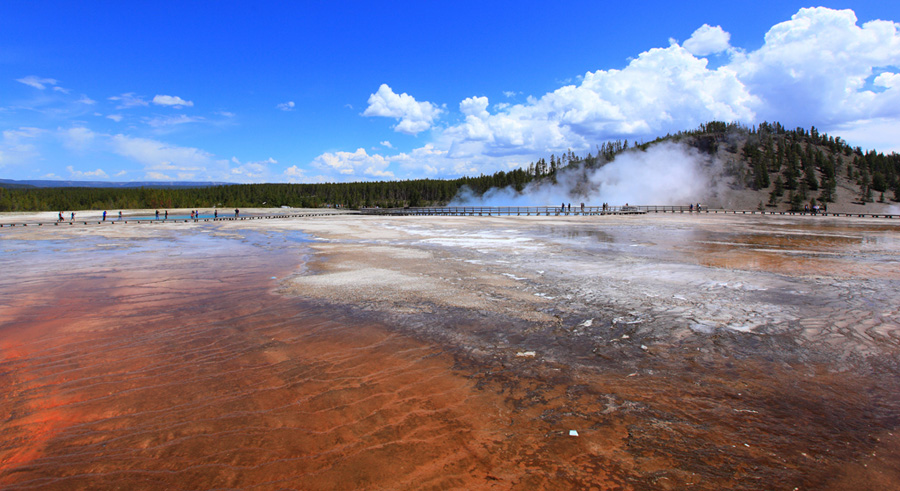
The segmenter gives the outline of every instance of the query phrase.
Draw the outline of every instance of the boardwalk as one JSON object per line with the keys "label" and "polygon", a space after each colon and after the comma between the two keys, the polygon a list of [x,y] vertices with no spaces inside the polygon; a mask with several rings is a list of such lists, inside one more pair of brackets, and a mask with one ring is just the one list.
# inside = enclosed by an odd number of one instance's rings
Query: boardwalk
{"label": "boardwalk", "polygon": [[[812,215],[808,212],[710,209],[703,207],[699,209],[690,205],[684,206],[642,205],[638,206],[615,206],[599,207],[595,206],[575,207],[544,206],[534,207],[422,207],[361,209],[360,213],[372,215],[417,216],[568,216],[633,215],[652,213],[690,213],[713,214],[748,214],[771,215]],[[898,214],[823,213],[819,212],[819,216],[874,218],[900,218]]]}
{"label": "boardwalk", "polygon": [[[231,216],[188,218],[153,219],[149,216],[102,219],[98,217],[73,220],[42,220],[19,217],[4,220],[0,214],[0,228],[39,226],[82,225],[123,225],[204,222],[304,218],[344,215],[415,216],[596,216],[619,215],[640,215],[652,213],[742,214],[747,215],[812,215],[807,212],[710,209],[687,206],[637,205],[635,206],[591,206],[566,208],[545,206],[529,207],[423,207],[389,208],[364,208],[357,211],[348,210],[337,213],[330,211],[308,211],[297,213],[260,214],[236,217]],[[818,213],[819,216],[900,219],[900,214],[828,213]]]}

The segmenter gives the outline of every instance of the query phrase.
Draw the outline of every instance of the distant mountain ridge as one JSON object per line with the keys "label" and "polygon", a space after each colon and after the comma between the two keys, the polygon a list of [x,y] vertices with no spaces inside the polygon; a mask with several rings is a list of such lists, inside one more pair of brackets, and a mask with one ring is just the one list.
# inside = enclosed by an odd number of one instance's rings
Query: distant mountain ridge
{"label": "distant mountain ridge", "polygon": [[197,188],[217,186],[231,184],[223,182],[181,181],[164,182],[156,181],[131,181],[125,182],[91,181],[53,180],[22,180],[0,179],[0,187],[13,188],[49,188],[72,187],[107,188],[137,188],[141,187],[154,188]]}

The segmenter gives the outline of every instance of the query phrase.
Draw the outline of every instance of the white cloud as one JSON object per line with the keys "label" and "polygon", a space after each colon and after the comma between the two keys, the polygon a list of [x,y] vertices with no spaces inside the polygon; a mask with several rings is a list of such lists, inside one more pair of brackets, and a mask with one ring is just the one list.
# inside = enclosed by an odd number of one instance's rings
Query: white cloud
{"label": "white cloud", "polygon": [[174,179],[170,176],[160,172],[153,171],[149,171],[145,173],[145,179],[149,180],[158,181],[170,181]]}
{"label": "white cloud", "polygon": [[386,141],[381,141],[380,144],[381,145],[387,148],[394,148],[390,141],[384,140]]}
{"label": "white cloud", "polygon": [[4,130],[3,133],[4,141],[15,143],[22,141],[24,139],[32,139],[37,137],[46,132],[45,130],[34,127],[21,127],[14,130]]}
{"label": "white cloud", "polygon": [[295,108],[295,104],[294,101],[286,101],[288,102],[281,103],[276,106],[279,109],[283,111],[291,111]]}
{"label": "white cloud", "polygon": [[504,91],[502,92],[505,97],[510,98],[514,97],[517,95],[521,94],[521,92],[511,91]]}
{"label": "white cloud", "polygon": [[85,95],[82,95],[80,99],[76,101],[78,103],[87,105],[91,105],[96,104],[96,102]]}
{"label": "white cloud", "polygon": [[879,87],[890,89],[896,87],[900,84],[900,74],[888,72],[884,72],[875,77],[873,81],[873,85]]}
{"label": "white cloud", "polygon": [[124,109],[133,107],[148,106],[149,102],[138,96],[133,93],[125,93],[118,96],[112,96],[107,99],[118,102],[117,109]]}
{"label": "white cloud", "polygon": [[235,166],[230,168],[230,174],[234,177],[240,177],[240,182],[258,181],[263,180],[269,176],[269,166],[279,163],[274,159],[270,158],[261,161],[242,163],[234,156],[231,160]]}
{"label": "white cloud", "polygon": [[186,106],[187,107],[192,107],[194,102],[185,100],[180,97],[176,96],[164,95],[157,95],[153,98],[152,102],[157,105],[170,106],[178,108]]}
{"label": "white cloud", "polygon": [[313,162],[314,166],[323,170],[335,172],[343,176],[360,176],[386,178],[393,178],[394,174],[387,170],[390,160],[378,154],[368,155],[365,149],[360,148],[353,152],[326,152],[317,157]]}
{"label": "white cloud", "polygon": [[91,130],[84,127],[78,126],[67,129],[59,128],[59,132],[65,147],[71,150],[79,151],[83,151],[90,147],[97,135]]}
{"label": "white cloud", "polygon": [[215,166],[217,162],[213,155],[205,151],[196,148],[175,146],[156,140],[132,137],[119,134],[111,137],[112,150],[118,154],[144,164],[145,169],[156,171],[163,170],[171,170],[197,172]]}
{"label": "white cloud", "polygon": [[55,87],[59,81],[51,78],[43,78],[31,75],[33,76],[28,76],[15,80],[24,84],[40,90],[44,90],[48,87]]}
{"label": "white cloud", "polygon": [[294,182],[302,181],[307,178],[305,170],[301,168],[296,165],[294,165],[284,170],[283,174],[289,181]]}
{"label": "white cloud", "polygon": [[110,119],[116,122],[120,122],[125,118],[120,114],[110,114],[112,115],[107,115],[106,118]]}
{"label": "white cloud", "polygon": [[696,56],[704,56],[725,51],[730,48],[730,34],[726,32],[719,26],[712,27],[707,24],[705,24],[693,32],[692,37],[683,43],[684,48]]}
{"label": "white cloud", "polygon": [[834,10],[820,7],[801,10],[789,20],[773,26],[765,36],[765,43],[759,50],[735,57],[729,68],[762,102],[757,110],[763,118],[806,126],[815,125],[821,128],[856,120],[887,117],[900,118],[900,88],[890,87],[879,93],[866,89],[866,81],[880,67],[900,67],[900,25],[891,21],[874,20],[859,26],[852,10]]}
{"label": "white cloud", "polygon": [[399,120],[398,124],[394,127],[395,131],[411,135],[415,135],[430,128],[443,111],[439,107],[427,101],[419,102],[413,97],[405,93],[397,94],[386,84],[382,84],[376,93],[370,95],[367,109],[363,112],[363,116],[371,116],[390,117]]}
{"label": "white cloud", "polygon": [[150,127],[159,128],[183,124],[200,122],[204,122],[205,118],[197,116],[198,117],[190,117],[183,114],[180,114],[176,116],[156,117],[152,118],[146,118],[145,121]]}
{"label": "white cloud", "polygon": [[7,130],[2,131],[2,139],[0,139],[0,168],[12,165],[20,165],[25,164],[39,158],[40,154],[34,141],[46,132],[42,129],[31,127],[21,127],[17,129]]}
{"label": "white cloud", "polygon": [[109,177],[106,172],[99,168],[93,171],[81,171],[75,170],[73,166],[66,166],[71,178],[74,179],[79,180],[87,178],[99,178],[106,179]]}
{"label": "white cloud", "polygon": [[[730,35],[719,26],[702,25],[682,47],[676,43],[640,53],[623,68],[588,72],[575,83],[518,104],[491,106],[487,97],[470,97],[460,102],[459,110],[464,119],[456,124],[434,130],[430,143],[407,154],[361,156],[357,150],[332,167],[346,174],[355,173],[361,167],[347,164],[349,156],[395,162],[411,172],[440,176],[494,172],[571,149],[584,155],[598,144],[611,139],[651,139],[670,132],[693,128],[709,120],[736,121],[752,124],[766,120],[779,121],[789,127],[814,125],[826,131],[837,130],[877,143],[884,143],[887,132],[900,126],[900,23],[878,20],[859,25],[852,10],[802,9],[788,21],[772,26],[760,48],[749,52],[730,46]],[[415,123],[409,115],[419,104],[410,95],[396,95],[383,84],[363,115],[389,116]],[[710,68],[707,59],[698,56],[725,51],[729,59],[718,68]],[[433,124],[420,118],[423,130]],[[854,128],[870,128],[877,131],[858,131]]]}

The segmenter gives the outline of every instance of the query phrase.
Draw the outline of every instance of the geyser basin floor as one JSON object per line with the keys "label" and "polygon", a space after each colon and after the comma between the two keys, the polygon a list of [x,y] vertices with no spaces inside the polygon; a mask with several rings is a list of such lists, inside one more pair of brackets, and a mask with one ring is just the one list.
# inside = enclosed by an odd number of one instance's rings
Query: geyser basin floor
{"label": "geyser basin floor", "polygon": [[[0,383],[0,484],[9,488],[183,487],[286,488],[698,489],[889,489],[900,483],[898,363],[898,228],[881,222],[800,218],[646,216],[590,218],[397,218],[353,217],[233,224],[172,224],[153,228],[22,231],[1,234]],[[315,240],[297,241],[299,230]]]}

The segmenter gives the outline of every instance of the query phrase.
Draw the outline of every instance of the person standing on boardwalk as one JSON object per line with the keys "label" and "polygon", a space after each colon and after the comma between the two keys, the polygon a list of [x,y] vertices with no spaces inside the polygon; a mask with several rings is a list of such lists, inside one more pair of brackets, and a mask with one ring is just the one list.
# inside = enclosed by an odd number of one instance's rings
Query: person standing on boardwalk
{"label": "person standing on boardwalk", "polygon": [[102,220],[105,221],[106,221],[107,213],[104,209],[102,216]]}
{"label": "person standing on boardwalk", "polygon": [[61,211],[59,212],[58,221],[64,221],[64,218],[62,213]]}
{"label": "person standing on boardwalk", "polygon": [[75,222],[74,221],[75,217],[75,212],[73,212],[75,211],[71,212],[71,221]]}
{"label": "person standing on boardwalk", "polygon": [[239,209],[236,208],[235,211],[235,217],[236,219],[239,215]]}
{"label": "person standing on boardwalk", "polygon": [[214,218],[217,218],[218,214],[217,215],[217,210],[218,209],[214,210]]}
{"label": "person standing on boardwalk", "polygon": [[156,210],[155,215],[156,220],[160,219],[159,218],[159,212],[160,211]]}
{"label": "person standing on boardwalk", "polygon": [[118,213],[118,219],[121,220],[122,220],[123,216],[122,217],[122,213],[120,210]]}

